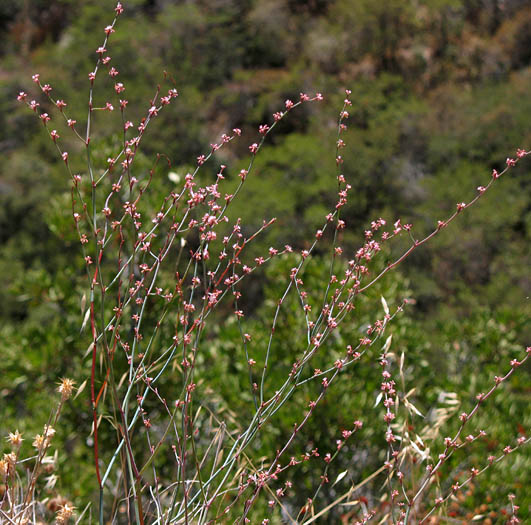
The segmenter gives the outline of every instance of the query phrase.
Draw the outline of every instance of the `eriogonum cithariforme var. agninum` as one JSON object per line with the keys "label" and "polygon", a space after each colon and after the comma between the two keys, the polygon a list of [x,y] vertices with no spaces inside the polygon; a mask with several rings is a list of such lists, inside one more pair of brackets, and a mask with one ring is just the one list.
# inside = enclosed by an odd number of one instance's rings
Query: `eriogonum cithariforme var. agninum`
{"label": "eriogonum cithariforme var. agninum", "polygon": [[[226,130],[193,163],[193,167],[157,205],[145,206],[158,165],[172,162],[160,152],[147,173],[136,169],[138,155],[148,127],[180,96],[176,88],[156,88],[139,121],[134,123],[127,98],[128,88],[110,54],[115,27],[124,7],[118,2],[113,22],[103,28],[103,42],[95,51],[95,66],[88,74],[88,114],[85,122],[36,72],[32,78],[43,99],[21,91],[17,98],[37,114],[64,164],[72,184],[72,214],[86,268],[90,298],[86,318],[91,333],[89,391],[92,420],[94,468],[99,495],[98,520],[102,523],[111,517],[112,497],[127,499],[139,523],[224,523],[228,515],[236,523],[247,523],[261,496],[272,513],[278,506],[295,523],[313,523],[332,508],[314,509],[317,496],[334,484],[329,476],[335,460],[368,422],[356,418],[344,425],[327,451],[314,449],[297,457],[291,454],[292,444],[307,430],[307,424],[344,371],[353,369],[363,360],[374,360],[382,375],[376,405],[382,405],[384,460],[379,469],[335,501],[333,507],[357,495],[369,481],[381,475],[387,504],[387,515],[363,502],[356,523],[365,523],[377,517],[398,524],[427,523],[456,493],[497,463],[530,441],[522,435],[479,464],[470,468],[466,477],[446,488],[439,483],[440,473],[457,449],[468,448],[488,432],[468,428],[475,415],[502,384],[529,358],[529,348],[509,363],[509,369],[493,379],[492,389],[478,394],[473,409],[452,416],[460,422],[454,437],[434,438],[432,448],[443,450],[433,459],[428,446],[408,434],[408,418],[421,414],[411,400],[404,377],[405,355],[399,359],[385,330],[410,302],[405,298],[393,311],[382,297],[383,314],[360,332],[325,368],[312,368],[312,359],[326,348],[346,321],[351,320],[357,299],[470,208],[531,152],[521,148],[467,201],[457,202],[452,213],[436,222],[428,235],[418,237],[412,224],[378,218],[372,219],[359,249],[350,254],[340,242],[347,225],[341,210],[348,204],[352,188],[343,172],[345,140],[352,93],[347,89],[337,123],[334,160],[337,172],[329,177],[336,187],[335,202],[303,249],[275,245],[251,260],[245,259],[246,250],[257,237],[275,226],[275,219],[267,219],[253,232],[228,213],[233,200],[244,197],[245,187],[267,138],[284,119],[301,105],[323,101],[322,94],[304,94],[285,100],[249,141],[247,165],[234,175],[235,184],[227,184],[229,168],[220,163],[210,183],[205,183],[204,171],[219,158],[219,151],[243,137],[241,129]],[[207,391],[197,378],[205,363],[200,353],[213,314],[221,304],[228,305],[241,345],[252,415],[242,428],[230,433],[221,413],[211,415],[220,425],[211,440],[203,440],[194,410]],[[242,294],[250,276],[273,259],[296,256],[297,263],[290,270],[275,306],[268,335],[261,351],[247,330]],[[267,383],[279,319],[290,294],[296,295],[304,322],[300,336],[304,349],[295,355],[281,385],[272,392]],[[308,403],[306,412],[297,415],[288,437],[259,465],[253,465],[245,453],[268,430],[276,412],[287,410],[294,394],[311,382],[320,390]],[[119,114],[122,137],[120,146],[102,164],[93,157],[94,112]],[[296,488],[286,475],[307,461],[322,462],[322,472],[304,506],[295,510],[284,503]],[[305,282],[307,263],[329,242],[331,266],[322,291],[322,305],[311,304]],[[371,264],[378,259],[384,247],[399,237],[409,240],[407,248],[375,271]],[[159,386],[163,375],[178,374],[182,387],[179,399],[167,400]],[[160,453],[169,445],[175,463],[174,478],[164,480],[158,473]],[[116,432],[116,444],[112,450],[103,449],[98,429],[110,420]],[[33,442],[39,456],[43,457],[54,436],[54,421]],[[67,152],[63,135],[57,131],[56,119],[63,120],[78,146]],[[111,495],[108,486],[116,474],[127,480],[128,491]],[[61,405],[73,394],[73,381],[64,378],[60,383]],[[67,502],[57,512],[56,523],[67,523],[75,509]],[[82,151],[87,163],[82,173],[72,169],[72,157]],[[1,461],[3,477],[10,478],[17,459],[9,457]],[[104,74],[113,84],[105,97],[94,89]],[[175,282],[170,287],[160,278],[171,266]],[[143,427],[147,448],[138,450],[138,428]],[[21,438],[17,431],[8,436],[15,453]],[[35,486],[32,482],[23,503],[29,509]],[[160,421],[155,421],[147,408],[156,402]],[[170,325],[173,336],[161,342],[158,336]],[[423,475],[415,476],[416,463],[427,463]],[[56,110],[54,117],[40,109],[42,105]],[[188,237],[197,239],[186,252]],[[176,266],[174,255],[179,251],[180,266]]]}

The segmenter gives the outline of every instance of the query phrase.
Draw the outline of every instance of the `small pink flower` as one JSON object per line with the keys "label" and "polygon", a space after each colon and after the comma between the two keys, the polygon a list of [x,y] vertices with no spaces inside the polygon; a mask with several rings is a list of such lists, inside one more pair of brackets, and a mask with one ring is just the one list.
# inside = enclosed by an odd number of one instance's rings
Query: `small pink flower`
{"label": "small pink flower", "polygon": [[156,106],[152,106],[149,110],[148,112],[150,117],[152,117],[157,116],[158,112],[158,108],[157,110]]}
{"label": "small pink flower", "polygon": [[322,101],[323,99],[323,95],[320,93],[316,93],[315,98],[318,101]]}
{"label": "small pink flower", "polygon": [[39,83],[40,76],[39,74],[36,74],[32,75],[32,78],[33,82],[38,83]]}
{"label": "small pink flower", "polygon": [[19,101],[25,101],[27,97],[27,94],[24,92],[22,91],[18,94],[17,99]]}
{"label": "small pink flower", "polygon": [[51,119],[47,113],[42,113],[40,116],[41,119],[44,125],[46,125],[47,122],[51,120]]}
{"label": "small pink flower", "polygon": [[283,116],[283,113],[281,112],[277,112],[273,114],[273,117],[275,121],[279,121]]}
{"label": "small pink flower", "polygon": [[119,94],[126,90],[122,83],[116,83],[114,87],[116,93]]}
{"label": "small pink flower", "polygon": [[253,143],[250,147],[249,145],[249,149],[252,154],[256,154],[256,153],[258,150],[258,145],[257,143]]}
{"label": "small pink flower", "polygon": [[56,101],[56,105],[59,110],[61,111],[68,105],[64,102],[65,101],[61,99]]}
{"label": "small pink flower", "polygon": [[511,158],[507,158],[506,161],[507,166],[510,167],[515,166],[516,162],[516,160]]}
{"label": "small pink flower", "polygon": [[114,108],[111,103],[108,102],[107,101],[104,109],[111,112],[115,109]]}
{"label": "small pink flower", "polygon": [[107,36],[115,32],[113,26],[109,25],[105,27],[104,31]]}
{"label": "small pink flower", "polygon": [[289,99],[288,98],[285,102],[285,106],[288,110],[292,108],[294,105],[294,103]]}
{"label": "small pink flower", "polygon": [[68,151],[67,153],[66,151],[62,153],[62,158],[65,163],[69,162],[68,161]]}
{"label": "small pink flower", "polygon": [[41,87],[42,91],[47,95],[53,90],[49,84],[46,84]]}
{"label": "small pink flower", "polygon": [[56,130],[55,129],[50,132],[50,135],[53,141],[56,142],[56,140],[60,137]]}
{"label": "small pink flower", "polygon": [[115,11],[117,16],[121,15],[123,12],[123,7],[121,3],[119,1],[116,6]]}
{"label": "small pink flower", "polygon": [[32,100],[29,104],[30,108],[34,111],[36,111],[38,106],[41,105],[34,100]]}
{"label": "small pink flower", "polygon": [[303,93],[300,93],[300,101],[305,102],[310,100],[310,98],[307,94]]}
{"label": "small pink flower", "polygon": [[492,171],[492,175],[493,179],[495,179],[499,178],[500,175],[498,174],[497,170],[493,169]]}
{"label": "small pink flower", "polygon": [[90,72],[88,75],[89,80],[92,82],[94,81],[96,77],[96,73],[93,71],[94,72]]}
{"label": "small pink flower", "polygon": [[399,218],[394,224],[394,234],[395,234],[399,233],[402,229],[401,221]]}
{"label": "small pink flower", "polygon": [[521,158],[525,156],[526,155],[526,151],[522,149],[517,149],[517,151],[516,153],[518,158]]}
{"label": "small pink flower", "polygon": [[266,135],[269,130],[269,126],[264,124],[259,126],[259,133],[262,135]]}
{"label": "small pink flower", "polygon": [[107,56],[103,58],[102,61],[103,64],[106,65],[111,61],[111,57],[109,56]]}
{"label": "small pink flower", "polygon": [[112,77],[116,77],[119,73],[117,69],[113,66],[114,67],[111,67],[109,71],[109,75]]}
{"label": "small pink flower", "polygon": [[105,47],[101,46],[96,50],[96,53],[100,55],[100,56],[104,54],[107,51]]}

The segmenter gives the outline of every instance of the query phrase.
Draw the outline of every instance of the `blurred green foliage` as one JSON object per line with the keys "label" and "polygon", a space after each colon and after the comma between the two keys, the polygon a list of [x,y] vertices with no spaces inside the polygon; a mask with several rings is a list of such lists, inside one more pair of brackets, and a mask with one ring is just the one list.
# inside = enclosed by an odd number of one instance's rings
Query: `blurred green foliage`
{"label": "blurred green foliage", "polygon": [[[182,2],[136,0],[127,2],[108,49],[127,91],[129,118],[136,123],[145,113],[159,83],[177,87],[181,97],[156,119],[146,136],[137,166],[145,176],[159,152],[171,159],[172,168],[159,164],[144,206],[152,213],[175,184],[167,177],[170,169],[182,176],[222,133],[239,126],[245,137],[223,149],[205,167],[202,182],[214,181],[217,164],[227,164],[227,184],[233,187],[248,159],[247,145],[258,139],[257,126],[270,122],[287,98],[297,100],[300,92],[324,92],[326,102],[301,107],[268,138],[241,197],[230,207],[230,218],[241,217],[244,232],[254,232],[266,218],[277,217],[277,226],[254,243],[247,256],[251,259],[271,246],[305,248],[335,201],[335,133],[345,87],[353,90],[342,172],[353,189],[342,215],[348,226],[339,239],[347,255],[362,244],[363,232],[376,217],[412,223],[417,239],[454,211],[457,202],[468,201],[518,147],[531,147],[531,9],[525,2],[486,0],[361,1],[229,0]],[[36,71],[69,106],[81,130],[86,121],[88,78],[113,10],[105,0],[6,1],[0,3],[0,274],[0,428],[2,435],[17,428],[29,436],[42,430],[58,378],[68,375],[81,385],[89,375],[88,328],[82,328],[86,276],[71,213],[70,189],[64,166],[36,118],[15,99],[25,89],[59,123],[58,114],[38,92],[30,77]],[[391,326],[395,355],[405,352],[407,385],[416,387],[415,403],[429,421],[445,393],[456,392],[464,411],[471,409],[476,392],[485,391],[529,341],[531,208],[529,161],[524,161],[500,180],[480,202],[378,284],[358,305],[350,323],[328,346],[326,360],[317,355],[313,368],[324,366],[380,314],[380,295],[396,306],[405,295],[417,299]],[[316,508],[324,506],[382,464],[385,428],[374,405],[380,381],[376,349],[366,360],[344,371],[307,427],[312,442],[295,441],[292,455],[312,449],[332,450],[339,432],[357,418],[375,420],[347,445],[331,468],[331,480],[348,468],[349,473],[334,490],[320,493]],[[225,411],[238,429],[253,412],[247,367],[236,324],[226,320],[229,305],[222,307],[203,354],[198,357],[198,385],[208,385],[212,409]],[[487,455],[530,431],[529,368],[518,371],[478,415],[474,428],[488,428],[488,437],[466,455],[457,453],[446,474],[451,477],[484,461]],[[96,494],[91,455],[89,402],[86,391],[66,407],[57,437],[62,444],[59,489],[81,505]],[[253,336],[252,350],[259,366],[275,305],[294,261],[280,259],[252,278],[241,301],[249,312],[246,328]],[[462,504],[471,513],[492,497],[500,508],[500,492],[515,492],[523,521],[529,517],[530,454],[524,450],[479,478]],[[268,387],[273,391],[292,364],[292,355],[304,346],[297,330],[305,320],[291,295],[278,328],[282,345],[275,346]],[[256,464],[288,438],[295,419],[320,388],[311,380],[295,395],[291,413],[279,412],[267,432],[248,452]],[[120,140],[121,121],[117,113],[96,115],[94,130],[95,159],[101,168]],[[324,463],[316,461],[304,463],[290,478],[299,489],[289,502],[295,510],[316,490]],[[323,290],[328,252],[318,249],[305,278],[309,290]],[[82,150],[57,123],[75,170],[83,170]],[[104,105],[113,88],[110,77],[96,87],[97,105]],[[180,395],[170,376],[160,386],[170,400]],[[398,240],[382,255],[380,264],[399,254],[404,245]],[[364,491],[367,498],[378,499],[380,485],[375,483]],[[447,436],[457,429],[452,419],[443,430]],[[425,424],[419,417],[411,426],[418,432]],[[101,441],[111,443],[115,437],[109,430]],[[171,287],[171,274],[161,278]],[[337,524],[341,510],[329,520]]]}

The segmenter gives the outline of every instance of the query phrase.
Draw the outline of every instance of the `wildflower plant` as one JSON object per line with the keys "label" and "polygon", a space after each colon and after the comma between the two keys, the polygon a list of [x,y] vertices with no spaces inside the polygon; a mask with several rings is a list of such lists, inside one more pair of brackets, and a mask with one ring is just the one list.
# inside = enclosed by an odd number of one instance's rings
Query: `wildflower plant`
{"label": "wildflower plant", "polygon": [[[119,65],[112,62],[112,36],[124,6],[117,3],[113,22],[104,28],[94,67],[87,75],[88,114],[85,120],[37,73],[32,78],[43,99],[20,92],[17,98],[39,117],[71,180],[71,213],[86,267],[87,285],[83,322],[90,332],[90,373],[86,385],[91,409],[94,476],[99,496],[94,521],[115,520],[123,502],[128,521],[139,523],[279,523],[280,516],[289,523],[315,523],[340,504],[353,506],[352,523],[366,523],[372,520],[400,524],[425,523],[448,512],[448,505],[481,475],[526,445],[531,438],[519,435],[449,485],[444,478],[454,455],[470,449],[490,431],[474,427],[476,415],[529,357],[529,346],[507,363],[470,409],[459,413],[455,396],[448,392],[449,403],[421,430],[413,431],[412,420],[422,417],[406,373],[408,356],[393,346],[392,326],[412,301],[404,296],[393,305],[379,297],[379,313],[361,333],[351,329],[359,303],[415,251],[447,229],[531,152],[521,148],[507,160],[505,169],[493,172],[471,200],[460,202],[423,237],[417,237],[414,226],[396,218],[390,225],[382,218],[372,219],[359,249],[351,254],[340,243],[347,224],[342,214],[352,189],[343,172],[344,134],[353,102],[347,89],[337,122],[334,159],[337,171],[329,177],[336,190],[336,201],[302,251],[289,245],[273,246],[257,257],[247,255],[250,244],[275,225],[275,218],[268,218],[254,231],[230,213],[233,200],[245,198],[245,185],[266,142],[277,126],[302,105],[320,103],[323,95],[301,93],[297,101],[288,99],[258,130],[248,147],[248,165],[236,171],[218,161],[220,151],[243,138],[240,128],[225,131],[194,162],[194,168],[181,176],[172,171],[172,161],[161,152],[148,165],[141,151],[144,137],[169,105],[179,103],[178,86],[156,87],[139,123],[129,119],[128,86],[120,80]],[[341,482],[347,472],[330,477],[334,462],[372,421],[357,417],[343,427],[327,451],[311,448],[302,455],[292,455],[293,443],[300,439],[310,442],[308,423],[344,374],[353,374],[363,361],[381,374],[375,404],[381,415],[383,448],[380,466],[324,508],[315,508],[320,495]],[[21,479],[15,482],[21,436],[16,432],[9,435],[12,450],[0,463],[6,486],[1,515],[18,524],[37,513],[36,484],[63,403],[71,396],[74,383],[64,378],[59,388],[61,399],[57,413],[33,443],[37,453],[25,493]],[[241,394],[247,401],[247,422],[227,412],[205,380],[209,353],[218,322],[233,323],[234,358],[245,371],[246,382]],[[245,310],[246,284],[262,267],[289,264],[265,336],[256,340]],[[292,401],[302,391],[314,393],[303,412],[293,414],[293,429],[257,464],[249,453],[271,429],[278,414],[292,410]],[[270,373],[278,347],[289,353],[278,334],[287,308],[295,308],[301,324],[293,327],[298,344],[278,384]],[[95,148],[97,119],[98,112],[110,113],[121,122],[121,143],[103,163]],[[290,476],[307,461],[322,464],[320,479],[298,508],[291,502],[302,499]],[[311,287],[311,259],[317,250],[330,253],[323,287]],[[163,172],[176,184],[159,202],[149,190]],[[385,262],[380,255],[399,238],[408,247]],[[65,501],[57,512],[56,523],[66,523],[73,517],[73,506]],[[457,431],[446,438],[443,431],[448,421],[457,421]],[[369,485],[378,495],[371,499],[361,496]],[[66,131],[75,139],[67,151],[63,137]],[[329,347],[342,343],[341,350],[328,359]],[[97,89],[106,77],[112,88]],[[511,503],[513,521],[519,508]],[[40,106],[55,107],[51,115]]]}
{"label": "wildflower plant", "polygon": [[10,432],[6,438],[11,452],[5,453],[0,461],[0,479],[2,483],[2,495],[0,511],[0,522],[23,524],[33,523],[45,516],[56,513],[55,517],[56,523],[67,523],[74,509],[73,505],[66,500],[59,499],[57,507],[49,504],[49,495],[54,490],[58,477],[55,473],[57,461],[57,452],[53,455],[49,454],[53,445],[57,425],[65,402],[72,396],[74,388],[73,380],[64,377],[59,384],[57,391],[60,395],[59,399],[48,420],[44,426],[42,434],[35,435],[32,444],[32,454],[26,457],[21,449],[24,439],[21,433],[17,430]]}

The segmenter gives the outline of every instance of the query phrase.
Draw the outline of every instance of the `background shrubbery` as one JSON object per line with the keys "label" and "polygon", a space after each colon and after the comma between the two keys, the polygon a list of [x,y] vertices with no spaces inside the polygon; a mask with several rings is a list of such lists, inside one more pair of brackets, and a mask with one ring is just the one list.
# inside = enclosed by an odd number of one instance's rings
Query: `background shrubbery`
{"label": "background shrubbery", "polygon": [[[456,202],[469,201],[494,168],[502,169],[508,153],[531,144],[531,9],[526,1],[456,0],[390,1],[214,1],[181,2],[131,0],[112,40],[112,57],[127,88],[131,120],[138,122],[165,70],[181,96],[159,116],[146,136],[135,166],[150,169],[157,152],[172,159],[172,171],[182,178],[222,132],[239,126],[247,139],[222,150],[200,176],[206,184],[220,162],[228,165],[227,178],[230,185],[248,158],[247,144],[257,139],[257,128],[289,98],[297,100],[300,91],[325,93],[325,103],[301,106],[267,141],[246,184],[244,197],[235,201],[229,216],[240,217],[248,233],[257,229],[264,218],[277,217],[277,226],[250,246],[249,259],[285,242],[302,250],[336,198],[334,147],[337,109],[341,107],[344,86],[353,90],[342,172],[353,189],[342,217],[348,225],[340,240],[345,252],[353,252],[363,240],[363,232],[376,217],[413,223],[418,238],[455,209]],[[80,332],[86,280],[78,239],[69,213],[70,191],[63,164],[32,114],[15,100],[37,70],[69,104],[80,124],[84,124],[89,73],[109,15],[108,2],[99,0],[5,1],[0,4],[0,341],[0,428],[3,435],[17,428],[28,437],[43,430],[58,377],[69,376],[81,386],[89,374],[89,329]],[[479,203],[374,288],[357,307],[355,315],[327,351],[326,363],[381,314],[380,295],[396,306],[405,296],[416,299],[392,324],[393,348],[406,356],[405,379],[418,397],[414,404],[429,419],[454,391],[464,411],[471,409],[476,392],[485,391],[529,341],[531,208],[531,181],[528,162],[519,164]],[[221,308],[198,367],[197,385],[209,384],[206,408],[225,412],[235,429],[249,419],[253,408],[237,324],[227,320],[228,309]],[[381,382],[376,355],[343,375],[313,417],[307,430],[313,441],[295,441],[293,455],[315,448],[331,450],[341,429],[371,411]],[[488,437],[467,454],[457,453],[447,474],[450,478],[485,460],[489,453],[530,432],[529,368],[514,375],[477,418],[476,428],[488,428]],[[68,495],[79,507],[96,495],[90,447],[91,416],[86,391],[64,409],[55,444],[60,450],[58,492]],[[530,515],[531,458],[525,449],[479,478],[453,511],[462,520],[493,511],[492,522],[503,520],[500,493],[515,493],[522,520]],[[349,474],[334,489],[320,492],[319,509],[379,467],[384,459],[384,424],[374,408],[375,425],[366,425],[331,466],[330,479],[348,468]],[[275,304],[293,262],[289,258],[275,261],[250,279],[241,302],[247,314],[246,328],[257,342],[267,339]],[[271,385],[280,380],[302,343],[295,327],[305,325],[301,310],[289,305],[277,329],[284,344],[274,349]],[[94,157],[102,165],[121,140],[118,114],[96,114]],[[294,420],[282,412],[250,453],[256,465],[289,437]],[[317,487],[323,463],[307,462],[289,478],[299,487],[290,504],[301,506]],[[154,210],[175,184],[163,169],[155,177],[144,207]],[[328,268],[325,250],[312,258],[305,281],[309,289],[322,289]],[[300,415],[319,387],[311,382],[293,400]],[[177,398],[170,374],[160,384],[168,399]],[[382,255],[382,262],[399,253],[400,241]],[[64,136],[74,164],[79,146]],[[379,484],[366,489],[367,498],[379,498]],[[115,435],[103,429],[102,443],[113,442]],[[350,510],[340,508],[330,519],[332,524]],[[420,433],[427,422],[416,418],[414,430]],[[171,478],[172,470],[161,463],[160,472]],[[451,421],[442,435],[452,435]],[[157,422],[156,406],[149,418]]]}

